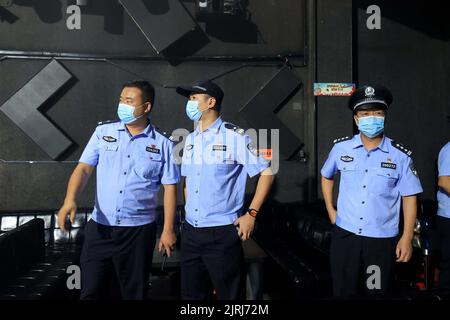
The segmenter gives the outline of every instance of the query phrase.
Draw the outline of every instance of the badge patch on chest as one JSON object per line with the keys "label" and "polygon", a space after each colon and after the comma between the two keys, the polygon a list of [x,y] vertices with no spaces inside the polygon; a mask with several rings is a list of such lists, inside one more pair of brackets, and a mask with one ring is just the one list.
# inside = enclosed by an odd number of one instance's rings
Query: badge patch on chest
{"label": "badge patch on chest", "polygon": [[396,165],[395,163],[385,162],[381,162],[381,166],[382,168],[386,168],[395,170],[396,169]]}
{"label": "badge patch on chest", "polygon": [[259,154],[258,155],[258,150],[256,148],[253,144],[254,143],[249,143],[248,145],[247,143],[247,148],[254,156],[258,156]]}
{"label": "badge patch on chest", "polygon": [[213,149],[211,150],[216,151],[225,151],[227,150],[227,146],[225,145],[213,145]]}
{"label": "badge patch on chest", "polygon": [[415,176],[418,177],[418,175],[417,171],[414,166],[413,162],[411,162],[409,166],[410,169]]}
{"label": "badge patch on chest", "polygon": [[147,152],[155,153],[156,154],[160,154],[160,149],[156,148],[156,146],[154,145],[150,145],[152,146],[147,146],[146,149]]}
{"label": "badge patch on chest", "polygon": [[351,162],[355,159],[354,158],[347,155],[345,156],[341,156],[340,159],[342,161],[347,162]]}
{"label": "badge patch on chest", "polygon": [[111,136],[103,136],[102,139],[108,142],[116,142],[117,140],[117,139]]}

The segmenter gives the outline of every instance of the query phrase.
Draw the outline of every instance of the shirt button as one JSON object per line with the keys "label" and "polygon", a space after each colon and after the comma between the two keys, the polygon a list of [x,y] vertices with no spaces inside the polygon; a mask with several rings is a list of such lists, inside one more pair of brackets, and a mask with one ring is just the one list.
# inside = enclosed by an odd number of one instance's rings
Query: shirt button
{"label": "shirt button", "polygon": [[124,193],[122,192],[124,191],[120,190],[120,194]]}
{"label": "shirt button", "polygon": [[362,201],[362,204],[365,204],[365,201]]}
{"label": "shirt button", "polygon": [[118,220],[117,219],[116,224],[120,224],[120,220]]}
{"label": "shirt button", "polygon": [[196,213],[198,210],[199,209],[195,209]]}
{"label": "shirt button", "polygon": [[368,169],[365,169],[366,174],[368,171]]}
{"label": "shirt button", "polygon": [[122,211],[120,210],[122,209],[117,209],[118,212]]}
{"label": "shirt button", "polygon": [[366,188],[366,185],[364,185],[363,188]]}
{"label": "shirt button", "polygon": [[124,175],[126,175],[126,172],[124,172]]}
{"label": "shirt button", "polygon": [[195,193],[198,193],[198,190],[196,190]]}
{"label": "shirt button", "polygon": [[198,177],[200,174],[201,173],[197,173]]}
{"label": "shirt button", "polygon": [[367,154],[367,157],[370,157],[370,154]]}
{"label": "shirt button", "polygon": [[130,155],[126,156],[129,158],[130,158]]}
{"label": "shirt button", "polygon": [[363,217],[360,217],[360,220],[363,220]]}

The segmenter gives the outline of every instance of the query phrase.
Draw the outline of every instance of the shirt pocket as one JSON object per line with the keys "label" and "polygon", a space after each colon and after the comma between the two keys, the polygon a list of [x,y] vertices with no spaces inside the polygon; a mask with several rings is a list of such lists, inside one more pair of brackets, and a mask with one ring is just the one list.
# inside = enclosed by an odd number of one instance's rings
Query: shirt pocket
{"label": "shirt pocket", "polygon": [[215,157],[215,170],[216,174],[221,175],[225,175],[229,173],[234,169],[237,164],[237,163],[234,159],[232,153],[227,151],[228,152],[222,152]]}
{"label": "shirt pocket", "polygon": [[338,165],[338,169],[340,172],[340,183],[346,188],[353,188],[356,186],[357,174],[356,164],[354,163],[339,163]]}
{"label": "shirt pocket", "polygon": [[139,155],[136,166],[138,170],[139,175],[147,179],[159,177],[161,175],[164,161],[163,160],[161,154],[151,153],[146,151],[142,151]]}
{"label": "shirt pocket", "polygon": [[118,149],[118,144],[116,143],[104,143],[100,145],[100,150],[106,152],[116,152]]}
{"label": "shirt pocket", "polygon": [[118,143],[102,143],[101,145],[100,143],[99,155],[100,159],[105,160],[109,163],[110,161],[114,161],[115,160],[118,153],[118,149],[119,147]]}
{"label": "shirt pocket", "polygon": [[212,176],[208,183],[211,188],[212,196],[207,198],[206,201],[207,206],[211,208],[211,211],[223,213],[229,207],[230,188],[229,186],[236,182],[233,179],[234,171],[232,170],[236,167],[236,163],[232,157],[232,154],[227,151],[214,151],[218,153],[214,155],[214,162],[210,165],[211,171],[209,171]]}
{"label": "shirt pocket", "polygon": [[372,191],[377,194],[382,195],[392,195],[392,190],[396,187],[399,176],[398,172],[396,170],[379,168],[375,170],[375,173],[373,179],[371,182]]}

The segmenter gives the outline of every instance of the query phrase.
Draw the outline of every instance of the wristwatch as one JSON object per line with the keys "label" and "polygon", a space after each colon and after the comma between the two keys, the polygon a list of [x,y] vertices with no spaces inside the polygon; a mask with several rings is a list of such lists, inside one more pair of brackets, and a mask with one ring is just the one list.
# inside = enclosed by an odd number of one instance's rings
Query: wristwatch
{"label": "wristwatch", "polygon": [[256,216],[258,212],[256,209],[250,208],[246,211],[250,214],[248,215],[253,216],[251,217],[256,218]]}

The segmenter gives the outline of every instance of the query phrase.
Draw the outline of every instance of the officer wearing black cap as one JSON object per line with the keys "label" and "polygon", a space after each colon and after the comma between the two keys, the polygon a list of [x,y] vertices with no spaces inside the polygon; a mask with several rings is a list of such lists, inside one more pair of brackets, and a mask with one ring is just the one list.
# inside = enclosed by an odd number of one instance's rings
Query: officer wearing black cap
{"label": "officer wearing black cap", "polygon": [[[353,112],[354,120],[361,133],[334,140],[334,145],[321,171],[322,177],[322,189],[329,217],[333,225],[330,257],[334,295],[339,296],[350,296],[359,294],[362,287],[367,294],[385,293],[389,290],[394,262],[408,262],[412,254],[412,240],[417,208],[416,195],[423,191],[411,157],[412,151],[384,135],[384,124],[387,110],[393,101],[392,93],[383,86],[362,86],[353,93],[349,101],[349,107]],[[340,180],[337,209],[333,206],[333,178],[339,170]],[[397,238],[399,231],[400,205],[403,205],[404,226],[401,235]]]}
{"label": "officer wearing black cap", "polygon": [[[198,124],[195,130],[187,136],[183,153],[181,173],[186,177],[184,192],[186,203],[185,208],[186,214],[181,237],[181,291],[183,299],[208,299],[211,295],[211,281],[219,300],[237,299],[241,297],[241,279],[242,249],[241,240],[247,240],[253,230],[256,216],[266,197],[274,180],[268,162],[258,155],[248,135],[244,134],[244,130],[230,123],[224,122],[219,115],[224,95],[220,87],[210,80],[199,82],[191,86],[177,88],[178,93],[189,98],[186,107],[187,116]],[[249,208],[243,208],[247,175],[251,177],[260,175],[255,194]]]}

